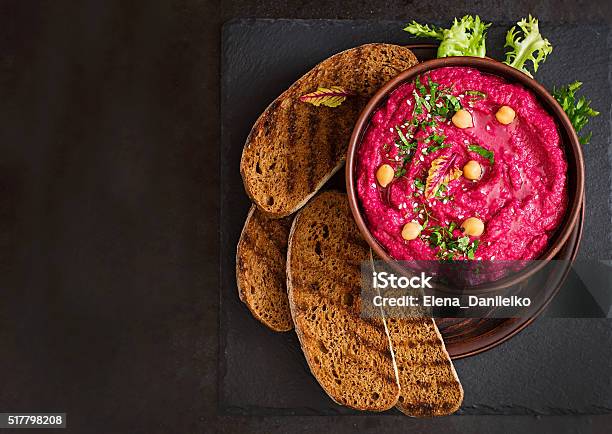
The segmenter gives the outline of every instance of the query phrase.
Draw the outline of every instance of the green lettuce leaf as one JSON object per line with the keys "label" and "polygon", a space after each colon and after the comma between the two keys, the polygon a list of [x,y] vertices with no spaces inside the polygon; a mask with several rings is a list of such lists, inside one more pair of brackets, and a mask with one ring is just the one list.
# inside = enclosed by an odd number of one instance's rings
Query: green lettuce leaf
{"label": "green lettuce leaf", "polygon": [[[580,88],[583,82],[576,81],[568,85],[553,89],[553,95],[567,114],[576,132],[579,133],[585,126],[591,117],[599,116],[599,112],[590,107],[591,101],[582,96],[577,100],[575,94]],[[581,144],[588,144],[592,135],[592,131],[590,134],[579,136]]]}
{"label": "green lettuce leaf", "polygon": [[506,42],[504,47],[509,47],[510,49],[506,54],[506,58],[505,63],[523,72],[529,76],[533,77],[532,73],[527,69],[527,62],[531,61],[533,68],[533,73],[537,72],[539,65],[545,61],[548,54],[552,53],[552,46],[548,40],[542,37],[539,31],[538,20],[530,15],[528,19],[524,18],[509,30],[506,35]]}
{"label": "green lettuce leaf", "polygon": [[455,18],[451,27],[447,29],[426,25],[422,25],[413,20],[404,30],[416,36],[421,37],[433,38],[441,41],[436,57],[461,56],[469,56],[484,57],[486,54],[486,32],[491,24],[482,22],[479,16],[474,16],[467,15],[459,20]]}

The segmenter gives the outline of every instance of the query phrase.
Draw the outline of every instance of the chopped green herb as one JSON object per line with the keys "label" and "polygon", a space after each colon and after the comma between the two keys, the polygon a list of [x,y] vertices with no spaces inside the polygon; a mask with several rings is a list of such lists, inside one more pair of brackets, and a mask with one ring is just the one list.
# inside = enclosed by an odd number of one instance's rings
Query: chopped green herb
{"label": "chopped green herb", "polygon": [[[589,118],[597,116],[601,113],[590,107],[591,101],[582,96],[578,100],[575,95],[582,85],[578,80],[568,85],[553,89],[553,95],[567,114],[576,132],[579,133],[589,121]],[[587,134],[580,136],[580,142],[587,145],[592,135],[592,131]]]}
{"label": "chopped green herb", "polygon": [[445,260],[453,260],[457,255],[466,257],[473,260],[480,241],[475,239],[472,243],[468,236],[461,236],[455,239],[453,232],[457,227],[455,222],[451,222],[448,227],[440,226],[433,226],[428,229],[426,235],[429,235],[429,243],[432,248],[437,248],[436,256],[440,259]]}
{"label": "chopped green herb", "polygon": [[448,144],[444,143],[440,145],[433,145],[428,147],[423,150],[423,154],[426,155],[436,152],[442,149],[448,148],[451,146]]}
{"label": "chopped green herb", "polygon": [[493,151],[488,150],[478,145],[473,144],[469,144],[471,145],[468,145],[468,150],[474,152],[483,157],[487,159],[488,159],[491,164],[494,164],[494,155]]}
{"label": "chopped green herb", "polygon": [[405,146],[409,148],[411,147],[411,145],[401,130],[398,126],[395,126],[396,131],[397,131],[399,136],[401,140],[404,145]]}
{"label": "chopped green herb", "polygon": [[421,81],[421,79],[420,75],[415,78],[415,86],[417,90],[421,96],[425,97],[428,93],[426,88]]}
{"label": "chopped green herb", "polygon": [[[450,88],[441,88],[439,83],[433,82],[429,76],[427,76],[427,88],[423,83],[419,75],[415,80],[415,89],[412,94],[415,100],[414,117],[423,113],[423,108],[427,109],[428,113],[434,116],[439,116],[446,119],[450,119],[455,112],[462,108],[460,100],[455,96],[450,93]],[[422,121],[421,126],[431,126],[435,125],[435,121]]]}
{"label": "chopped green herb", "polygon": [[411,160],[414,155],[412,151],[417,148],[417,144],[409,142],[405,135],[397,125],[395,128],[401,141],[397,143],[398,147],[398,156],[402,157],[402,161],[398,168],[396,168],[395,177],[398,178],[405,175],[406,173],[405,165]]}

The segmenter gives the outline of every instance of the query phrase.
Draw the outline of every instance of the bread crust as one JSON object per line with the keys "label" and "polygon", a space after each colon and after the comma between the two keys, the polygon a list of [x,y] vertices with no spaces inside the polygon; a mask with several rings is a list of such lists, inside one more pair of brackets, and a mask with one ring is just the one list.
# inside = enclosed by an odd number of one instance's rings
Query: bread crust
{"label": "bread crust", "polygon": [[247,216],[238,244],[236,254],[236,279],[239,298],[244,303],[255,318],[273,331],[286,332],[293,328],[287,297],[286,286],[286,251],[289,232],[292,216],[280,219],[270,219],[252,205]]}

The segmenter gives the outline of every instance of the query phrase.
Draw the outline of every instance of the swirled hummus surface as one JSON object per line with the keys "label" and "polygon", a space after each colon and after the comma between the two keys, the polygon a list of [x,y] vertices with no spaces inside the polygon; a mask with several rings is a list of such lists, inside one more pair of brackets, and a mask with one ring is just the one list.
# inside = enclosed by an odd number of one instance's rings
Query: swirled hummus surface
{"label": "swirled hummus surface", "polygon": [[372,117],[357,154],[357,192],[370,232],[396,260],[466,259],[499,260],[534,260],[544,251],[550,238],[560,223],[567,207],[566,161],[554,119],[544,109],[533,94],[519,84],[510,83],[499,77],[466,67],[448,67],[434,70],[398,87]]}

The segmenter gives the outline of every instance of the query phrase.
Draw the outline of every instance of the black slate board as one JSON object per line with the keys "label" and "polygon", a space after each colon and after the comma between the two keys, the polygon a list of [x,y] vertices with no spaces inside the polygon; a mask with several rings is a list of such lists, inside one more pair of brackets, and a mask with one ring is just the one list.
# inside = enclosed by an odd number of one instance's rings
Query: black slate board
{"label": "black slate board", "polygon": [[[222,37],[222,91],[221,206],[221,249],[219,405],[221,413],[250,415],[315,414],[356,414],[352,410],[336,405],[324,393],[310,373],[293,332],[282,334],[272,333],[253,319],[237,297],[234,273],[235,247],[249,206],[239,174],[239,162],[243,144],[252,124],[269,103],[296,79],[322,59],[343,49],[369,42],[413,43],[413,39],[401,31],[403,22],[381,21],[288,20],[238,20],[224,25]],[[612,322],[605,319],[563,319],[541,318],[510,341],[483,354],[455,362],[466,393],[460,414],[597,414],[612,412]],[[610,80],[612,37],[607,26],[558,26],[541,23],[542,30],[555,46],[554,52],[538,73],[538,79],[549,88],[578,79],[584,82],[584,91],[603,114],[591,123],[594,132],[592,142],[585,150],[587,185],[585,228],[579,259],[611,258],[610,238],[609,223],[611,219],[610,173],[611,167],[608,151],[611,135],[609,102],[612,96]],[[491,29],[489,39],[489,54],[500,59],[504,32],[510,26],[502,25]]]}

